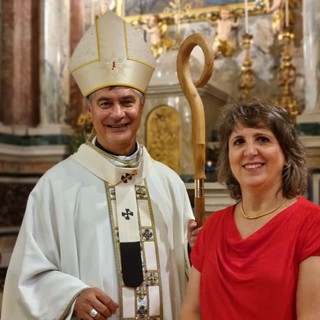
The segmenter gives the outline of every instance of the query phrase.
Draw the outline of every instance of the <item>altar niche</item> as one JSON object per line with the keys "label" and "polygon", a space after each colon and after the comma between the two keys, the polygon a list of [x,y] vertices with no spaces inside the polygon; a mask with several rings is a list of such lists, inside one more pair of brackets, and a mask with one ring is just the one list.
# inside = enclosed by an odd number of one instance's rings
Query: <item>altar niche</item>
{"label": "altar niche", "polygon": [[147,148],[152,158],[165,164],[179,174],[181,172],[180,167],[181,139],[181,122],[179,113],[173,108],[166,105],[160,105],[152,110],[148,115],[146,121],[146,138]]}

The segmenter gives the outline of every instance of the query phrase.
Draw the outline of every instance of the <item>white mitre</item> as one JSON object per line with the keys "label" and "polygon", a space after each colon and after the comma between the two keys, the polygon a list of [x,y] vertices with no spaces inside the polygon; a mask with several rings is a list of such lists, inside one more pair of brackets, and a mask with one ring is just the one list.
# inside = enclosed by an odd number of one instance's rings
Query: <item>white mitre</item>
{"label": "white mitre", "polygon": [[144,93],[146,90],[154,70],[156,62],[148,44],[144,40],[142,31],[134,28],[122,18],[108,10],[104,15],[96,19],[95,25],[91,26],[84,35],[78,44],[70,60],[70,70],[83,95],[86,96],[95,91],[104,87],[113,86],[126,86],[134,88]]}

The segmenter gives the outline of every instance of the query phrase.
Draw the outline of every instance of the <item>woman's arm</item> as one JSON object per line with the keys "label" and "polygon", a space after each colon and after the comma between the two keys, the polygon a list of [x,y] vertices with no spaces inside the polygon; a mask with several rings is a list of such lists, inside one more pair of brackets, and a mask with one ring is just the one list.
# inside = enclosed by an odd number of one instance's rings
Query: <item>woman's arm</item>
{"label": "woman's arm", "polygon": [[299,270],[299,274],[297,290],[297,320],[315,320],[320,319],[320,257],[316,256],[312,256],[300,263]]}
{"label": "woman's arm", "polygon": [[190,272],[190,276],[189,281],[187,287],[186,294],[181,308],[180,315],[180,320],[194,320],[201,319],[200,302],[200,280],[201,274],[198,270],[193,267],[192,267]]}

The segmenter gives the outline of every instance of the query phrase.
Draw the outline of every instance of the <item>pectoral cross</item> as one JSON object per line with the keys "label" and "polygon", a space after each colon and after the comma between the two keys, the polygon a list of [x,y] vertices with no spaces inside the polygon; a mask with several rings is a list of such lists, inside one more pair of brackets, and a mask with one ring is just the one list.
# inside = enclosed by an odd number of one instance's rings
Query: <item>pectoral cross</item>
{"label": "pectoral cross", "polygon": [[121,178],[115,185],[115,186],[121,183],[127,183],[130,179],[131,181],[133,177],[138,174],[138,170],[132,170],[131,173],[126,173],[126,174],[121,176]]}

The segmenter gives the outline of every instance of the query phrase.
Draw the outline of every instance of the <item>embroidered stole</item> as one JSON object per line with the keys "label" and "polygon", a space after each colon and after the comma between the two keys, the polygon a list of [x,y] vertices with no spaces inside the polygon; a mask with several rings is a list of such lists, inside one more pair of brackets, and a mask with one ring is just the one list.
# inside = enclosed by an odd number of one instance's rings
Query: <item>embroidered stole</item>
{"label": "embroidered stole", "polygon": [[160,266],[155,225],[152,208],[145,176],[150,167],[151,159],[147,152],[143,150],[144,154],[139,162],[133,167],[117,166],[99,149],[92,144],[82,145],[73,158],[84,166],[90,171],[105,181],[109,209],[113,235],[115,252],[118,269],[118,275],[120,298],[120,305],[121,319],[125,320],[144,319],[163,319],[163,314]]}
{"label": "embroidered stole", "polygon": [[121,220],[126,220],[127,215],[130,215],[131,210],[119,211],[117,197],[123,193],[117,191],[117,186],[113,187],[107,184],[107,190],[109,206],[111,212],[114,242],[116,247],[120,286],[121,319],[162,319],[162,297],[159,260],[153,215],[146,182],[144,181],[142,185],[133,186],[138,215],[137,218],[137,223],[139,231],[139,239],[141,254],[143,279],[142,283],[136,288],[129,287],[125,285],[123,275],[121,268],[121,249],[120,251],[122,233],[121,228]]}

